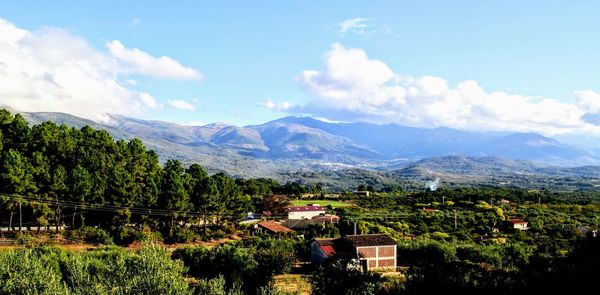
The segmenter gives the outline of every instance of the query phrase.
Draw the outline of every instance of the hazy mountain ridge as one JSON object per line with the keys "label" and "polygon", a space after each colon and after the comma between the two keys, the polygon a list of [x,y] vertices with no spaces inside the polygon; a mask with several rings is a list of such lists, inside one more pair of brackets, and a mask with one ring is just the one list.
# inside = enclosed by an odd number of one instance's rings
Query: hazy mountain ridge
{"label": "hazy mountain ridge", "polygon": [[[593,177],[600,176],[597,167],[589,166],[599,163],[589,153],[562,143],[554,139],[531,133],[500,134],[469,132],[444,128],[427,129],[392,125],[377,125],[365,123],[329,123],[306,117],[286,117],[259,125],[241,127],[220,123],[197,126],[187,126],[159,121],[151,121],[112,115],[110,124],[101,124],[67,114],[46,112],[48,113],[21,113],[31,123],[50,121],[79,128],[86,125],[106,130],[118,139],[141,138],[148,147],[157,151],[162,159],[175,158],[187,164],[195,162],[204,166],[210,171],[225,171],[233,175],[248,177],[264,176],[290,180],[294,171],[335,171],[342,175],[351,169],[375,170],[368,173],[383,179],[398,177],[420,179],[429,177],[457,175],[478,177],[497,175],[559,175]],[[585,164],[590,167],[578,168],[553,167],[552,163],[572,166]]]}

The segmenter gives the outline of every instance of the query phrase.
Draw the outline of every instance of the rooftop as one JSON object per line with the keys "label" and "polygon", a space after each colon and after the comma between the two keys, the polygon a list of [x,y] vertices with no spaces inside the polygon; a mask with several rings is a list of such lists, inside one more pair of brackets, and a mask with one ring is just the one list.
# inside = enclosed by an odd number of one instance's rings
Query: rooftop
{"label": "rooftop", "polygon": [[318,238],[313,240],[319,244],[319,246],[333,246],[336,239],[332,238]]}
{"label": "rooftop", "polygon": [[334,221],[336,222],[340,220],[340,217],[339,217],[335,215],[331,215],[328,214],[324,215],[320,215],[312,217],[311,220],[318,221],[330,221],[330,222]]}
{"label": "rooftop", "polygon": [[334,254],[336,254],[336,252],[333,246],[320,246],[321,250],[328,256],[330,256]]}
{"label": "rooftop", "polygon": [[290,206],[286,208],[287,213],[288,212],[301,212],[320,211],[325,211],[325,208],[320,206]]}
{"label": "rooftop", "polygon": [[273,221],[265,221],[258,223],[258,225],[272,232],[277,233],[287,233],[294,232],[293,230],[280,224]]}
{"label": "rooftop", "polygon": [[350,242],[357,247],[373,246],[394,245],[398,245],[389,235],[383,234],[371,234],[369,235],[348,235],[343,238]]}

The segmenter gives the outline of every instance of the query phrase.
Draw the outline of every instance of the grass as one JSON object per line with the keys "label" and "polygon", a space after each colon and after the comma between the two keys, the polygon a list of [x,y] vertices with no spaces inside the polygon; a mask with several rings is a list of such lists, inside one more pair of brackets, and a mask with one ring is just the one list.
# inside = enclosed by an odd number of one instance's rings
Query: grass
{"label": "grass", "polygon": [[275,281],[274,284],[277,289],[284,291],[290,292],[294,292],[301,295],[307,295],[311,294],[311,286],[309,282],[305,276],[300,274],[286,274],[282,275],[278,275],[274,277]]}
{"label": "grass", "polygon": [[331,205],[333,208],[346,207],[354,206],[354,204],[349,203],[340,201],[330,200],[292,200],[291,203],[292,206],[306,206],[309,204],[319,204],[319,205],[324,207],[325,206]]}

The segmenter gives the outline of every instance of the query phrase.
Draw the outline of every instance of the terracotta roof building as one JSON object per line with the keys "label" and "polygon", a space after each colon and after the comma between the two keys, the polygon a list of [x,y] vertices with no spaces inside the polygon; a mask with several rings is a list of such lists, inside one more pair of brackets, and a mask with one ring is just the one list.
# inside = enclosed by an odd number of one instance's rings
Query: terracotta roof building
{"label": "terracotta roof building", "polygon": [[310,219],[314,217],[325,213],[325,208],[315,204],[308,206],[290,206],[285,209],[288,214],[288,219],[296,220],[303,219]]}
{"label": "terracotta roof building", "polygon": [[311,245],[311,261],[316,265],[323,263],[326,259],[337,253],[346,253],[359,259],[365,270],[388,269],[396,269],[397,263],[397,244],[392,238],[384,234],[375,234],[371,235],[349,235],[342,238],[332,239],[315,239]]}
{"label": "terracotta roof building", "polygon": [[340,217],[335,215],[325,214],[324,215],[320,215],[312,217],[311,220],[317,222],[322,223],[320,222],[331,223],[338,223],[340,219]]}
{"label": "terracotta roof building", "polygon": [[276,234],[285,233],[292,233],[295,231],[278,223],[273,221],[263,221],[257,224],[257,228],[260,232],[264,232]]}

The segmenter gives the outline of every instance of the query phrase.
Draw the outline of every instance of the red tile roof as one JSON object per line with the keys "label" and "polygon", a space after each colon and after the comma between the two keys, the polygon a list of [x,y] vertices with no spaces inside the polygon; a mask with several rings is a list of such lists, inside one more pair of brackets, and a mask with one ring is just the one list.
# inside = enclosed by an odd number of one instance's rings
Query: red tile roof
{"label": "red tile roof", "polygon": [[311,218],[311,220],[316,221],[337,222],[340,220],[340,217],[339,217],[335,215],[318,215],[320,216],[315,216]]}
{"label": "red tile roof", "polygon": [[287,233],[294,232],[293,230],[280,224],[273,221],[265,221],[258,223],[258,225],[272,232],[277,233]]}
{"label": "red tile roof", "polygon": [[528,222],[521,219],[511,219],[507,221],[512,224],[523,224]]}
{"label": "red tile roof", "polygon": [[321,211],[325,211],[325,208],[320,206],[291,206],[286,208],[286,211],[291,212],[302,212]]}
{"label": "red tile roof", "polygon": [[328,256],[332,255],[336,253],[335,248],[334,250],[333,246],[320,246],[320,249]]}

